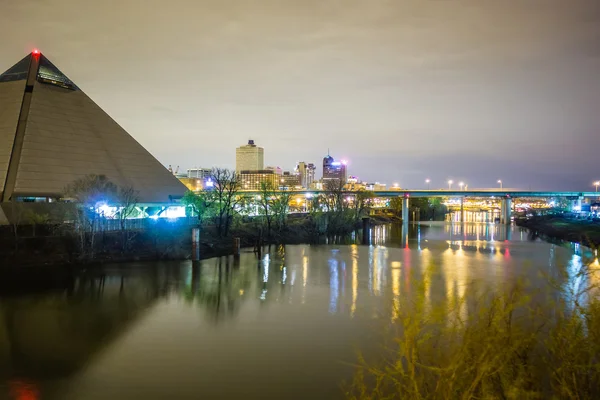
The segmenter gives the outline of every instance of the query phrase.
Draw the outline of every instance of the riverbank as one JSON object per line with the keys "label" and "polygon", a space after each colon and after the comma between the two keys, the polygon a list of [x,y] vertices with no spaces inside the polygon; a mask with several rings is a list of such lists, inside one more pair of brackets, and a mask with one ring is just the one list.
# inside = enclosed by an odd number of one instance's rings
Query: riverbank
{"label": "riverbank", "polygon": [[[254,249],[258,244],[265,245],[279,245],[312,244],[324,243],[329,240],[350,244],[362,239],[358,237],[352,238],[352,232],[356,235],[362,235],[362,226],[361,222],[348,226],[337,234],[329,234],[317,228],[314,222],[307,218],[289,220],[285,227],[273,230],[270,236],[265,233],[260,224],[254,223],[244,223],[233,227],[230,234],[226,237],[219,238],[213,228],[208,227],[201,230],[200,237],[199,258],[204,259],[233,254],[233,238],[239,238],[241,249]],[[400,218],[379,215],[370,217],[370,226],[376,226],[402,222]]]}
{"label": "riverbank", "polygon": [[539,216],[528,219],[520,219],[515,221],[517,225],[528,229],[534,234],[546,236],[548,238],[580,243],[590,247],[597,248],[600,244],[600,223],[581,219],[572,219],[559,216],[552,216]]}
{"label": "riverbank", "polygon": [[[102,231],[96,232],[93,241],[93,251],[89,248],[89,254],[82,256],[80,246],[81,238],[71,231],[54,226],[38,226],[34,229],[28,226],[20,226],[16,234],[10,226],[0,232],[0,274],[7,270],[24,269],[31,270],[69,265],[75,268],[102,265],[108,263],[122,263],[136,261],[184,260],[192,257],[191,229],[197,226],[191,220],[180,223],[165,221],[158,221],[142,229],[110,232]],[[362,223],[338,225],[336,234],[327,233],[327,226],[317,223],[309,217],[289,218],[285,226],[275,228],[268,234],[260,221],[256,220],[239,221],[233,225],[227,235],[221,237],[214,226],[201,226],[199,249],[198,254],[201,259],[233,254],[233,238],[239,238],[241,248],[253,248],[258,245],[299,244],[310,244],[323,242],[328,238],[334,237],[338,240],[350,237],[352,233],[360,230]],[[382,216],[373,216],[370,221],[372,226],[398,222],[397,218]],[[12,280],[10,273],[5,279]],[[90,242],[89,234],[86,240]]]}

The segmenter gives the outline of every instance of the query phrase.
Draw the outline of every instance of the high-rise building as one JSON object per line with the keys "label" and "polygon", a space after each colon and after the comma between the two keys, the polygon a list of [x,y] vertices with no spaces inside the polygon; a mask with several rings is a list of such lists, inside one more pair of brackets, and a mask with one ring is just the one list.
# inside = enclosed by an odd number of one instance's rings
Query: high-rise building
{"label": "high-rise building", "polygon": [[53,199],[64,197],[64,188],[74,181],[92,174],[106,176],[111,182],[124,187],[133,187],[137,192],[141,203],[165,203],[184,195],[187,189],[180,181],[107,114],[72,81],[38,50],[34,50],[11,68],[0,75],[0,202],[30,198]]}
{"label": "high-rise building", "polygon": [[334,158],[329,155],[323,158],[323,182],[325,185],[328,181],[332,181],[334,180],[345,184],[347,180],[347,163],[344,161],[335,161]]}
{"label": "high-rise building", "polygon": [[247,145],[238,147],[236,150],[236,172],[240,173],[242,171],[249,171],[253,170],[255,171],[264,169],[264,149],[255,145],[254,140],[249,140]]}
{"label": "high-rise building", "polygon": [[316,168],[313,163],[299,162],[296,168],[296,170],[300,178],[300,186],[301,186],[307,189],[310,189],[315,179],[315,174]]}

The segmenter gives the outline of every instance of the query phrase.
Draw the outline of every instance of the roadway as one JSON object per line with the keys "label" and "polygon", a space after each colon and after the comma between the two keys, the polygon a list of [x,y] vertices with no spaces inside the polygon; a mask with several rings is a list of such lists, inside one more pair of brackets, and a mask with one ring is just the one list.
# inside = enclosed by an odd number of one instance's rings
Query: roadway
{"label": "roadway", "polygon": [[[600,197],[600,192],[582,192],[562,191],[558,192],[546,191],[517,190],[513,189],[504,190],[500,189],[453,190],[439,190],[393,189],[395,190],[373,191],[376,197],[396,197],[400,196],[413,197],[491,197],[506,198],[540,198],[559,197],[575,199],[584,198],[596,198]],[[322,190],[301,190],[299,191],[289,191],[293,194],[298,195],[316,195],[329,192]],[[254,191],[241,191],[240,194],[259,195],[262,192]],[[353,194],[358,192],[350,191],[344,191],[345,194]]]}

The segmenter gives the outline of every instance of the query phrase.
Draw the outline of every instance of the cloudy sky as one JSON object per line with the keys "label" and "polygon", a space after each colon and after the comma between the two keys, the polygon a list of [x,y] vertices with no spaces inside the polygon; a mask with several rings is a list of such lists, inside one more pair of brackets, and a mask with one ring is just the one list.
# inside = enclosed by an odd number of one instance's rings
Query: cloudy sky
{"label": "cloudy sky", "polygon": [[420,188],[429,177],[434,187],[443,187],[448,179],[463,180],[471,187],[491,187],[501,178],[507,187],[590,190],[592,181],[600,179],[600,0],[107,0],[94,2],[77,0],[0,0],[0,70],[7,69],[35,46],[163,163],[186,167],[234,166],[235,148],[252,138],[265,149],[265,163],[291,169],[301,160],[319,164],[329,148],[333,157],[350,160],[350,173],[368,181],[399,182],[403,187]]}

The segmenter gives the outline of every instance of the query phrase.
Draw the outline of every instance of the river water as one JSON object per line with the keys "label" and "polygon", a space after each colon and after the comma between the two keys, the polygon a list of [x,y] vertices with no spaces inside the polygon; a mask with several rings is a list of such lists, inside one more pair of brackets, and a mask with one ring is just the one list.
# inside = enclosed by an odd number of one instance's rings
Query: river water
{"label": "river water", "polygon": [[333,399],[342,397],[341,382],[350,379],[358,350],[366,355],[379,353],[388,326],[393,325],[399,299],[421,289],[416,282],[428,274],[431,284],[425,289],[427,298],[460,296],[476,284],[493,289],[524,278],[533,288],[545,286],[545,280],[560,268],[573,269],[595,256],[576,245],[555,245],[530,237],[525,230],[493,224],[463,224],[425,223],[408,227],[383,226],[373,229],[371,245],[344,244],[273,246],[260,256],[244,251],[238,261],[228,257],[193,262],[131,263],[82,274],[70,288],[49,293],[0,298],[0,398],[29,399],[226,399],[249,398],[276,399]]}

